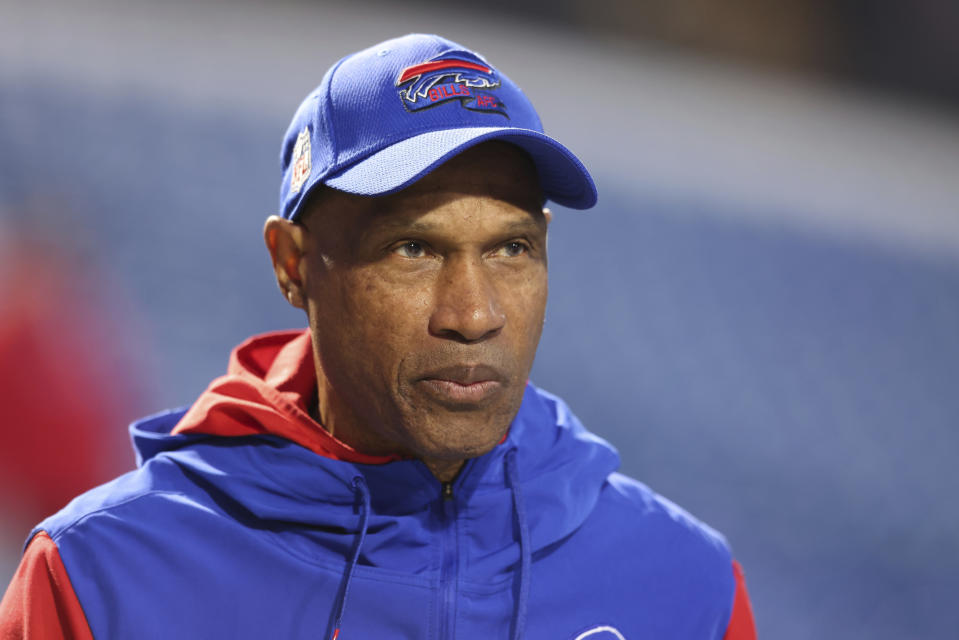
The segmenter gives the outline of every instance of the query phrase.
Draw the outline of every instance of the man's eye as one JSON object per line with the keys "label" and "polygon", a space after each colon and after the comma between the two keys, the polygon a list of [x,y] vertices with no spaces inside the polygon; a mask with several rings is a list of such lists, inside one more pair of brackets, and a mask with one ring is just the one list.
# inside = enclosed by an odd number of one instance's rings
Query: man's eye
{"label": "man's eye", "polygon": [[528,247],[525,243],[517,241],[513,241],[505,244],[501,247],[500,252],[507,257],[516,257],[528,251]]}
{"label": "man's eye", "polygon": [[408,241],[396,247],[395,251],[404,257],[411,258],[417,258],[425,256],[426,251],[424,247],[421,243],[414,241]]}

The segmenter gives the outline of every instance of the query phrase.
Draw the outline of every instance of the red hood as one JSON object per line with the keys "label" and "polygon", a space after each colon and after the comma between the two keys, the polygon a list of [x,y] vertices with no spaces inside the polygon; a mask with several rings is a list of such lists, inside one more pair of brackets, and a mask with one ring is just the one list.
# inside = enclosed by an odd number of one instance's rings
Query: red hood
{"label": "red hood", "polygon": [[376,456],[360,453],[332,436],[310,416],[308,407],[316,397],[316,375],[310,334],[308,330],[289,330],[268,333],[252,337],[235,348],[231,355],[227,374],[214,380],[174,428],[173,434],[198,433],[225,436],[273,435],[290,440],[324,457],[364,464],[380,464],[401,459],[400,456]]}

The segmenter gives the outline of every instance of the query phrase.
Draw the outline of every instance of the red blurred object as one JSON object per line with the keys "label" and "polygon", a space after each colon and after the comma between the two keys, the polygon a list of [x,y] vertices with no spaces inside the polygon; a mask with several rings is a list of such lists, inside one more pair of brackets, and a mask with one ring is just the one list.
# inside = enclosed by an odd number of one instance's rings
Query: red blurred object
{"label": "red blurred object", "polygon": [[88,294],[98,285],[89,268],[52,248],[21,237],[7,238],[0,253],[0,396],[3,408],[3,445],[0,449],[0,502],[6,513],[28,520],[28,525],[62,507],[75,495],[105,481],[133,464],[118,454],[126,438],[122,416],[129,414],[128,384],[117,385],[118,372],[110,373],[115,348],[106,342],[104,327],[116,326],[116,319],[99,323],[105,311],[97,306],[96,297]]}

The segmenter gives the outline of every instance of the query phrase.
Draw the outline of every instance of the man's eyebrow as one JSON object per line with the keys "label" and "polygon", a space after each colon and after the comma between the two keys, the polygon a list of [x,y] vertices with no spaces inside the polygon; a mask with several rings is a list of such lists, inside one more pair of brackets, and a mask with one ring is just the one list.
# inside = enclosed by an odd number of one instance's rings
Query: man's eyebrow
{"label": "man's eyebrow", "polygon": [[532,232],[536,232],[540,231],[542,227],[538,220],[532,217],[530,217],[520,221],[516,221],[508,225],[505,230],[510,233]]}
{"label": "man's eyebrow", "polygon": [[387,232],[394,231],[401,231],[413,233],[424,233],[432,231],[439,227],[434,223],[424,222],[417,220],[408,220],[401,218],[387,218],[376,222],[371,229],[373,233],[383,231]]}

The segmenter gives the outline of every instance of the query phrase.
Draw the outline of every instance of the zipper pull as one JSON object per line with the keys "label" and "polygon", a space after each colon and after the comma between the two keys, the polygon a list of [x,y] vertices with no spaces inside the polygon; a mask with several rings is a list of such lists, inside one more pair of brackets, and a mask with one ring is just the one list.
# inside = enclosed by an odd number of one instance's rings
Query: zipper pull
{"label": "zipper pull", "polygon": [[453,482],[442,482],[442,496],[444,500],[451,500],[453,497]]}

